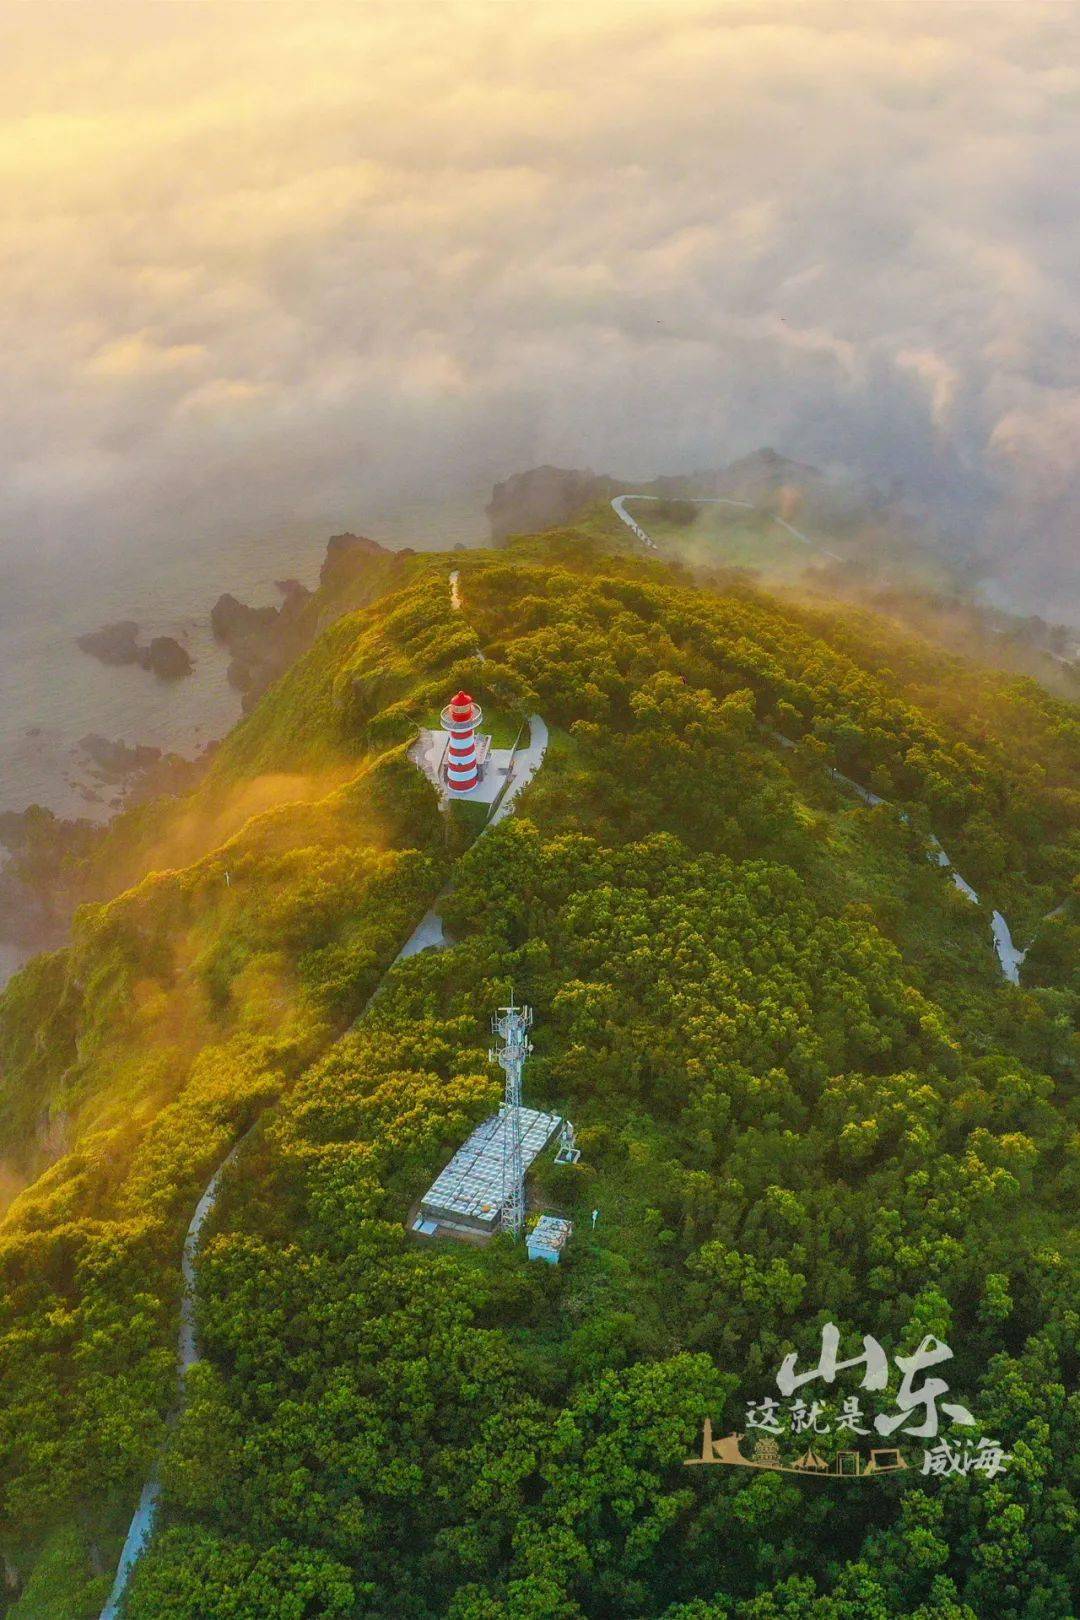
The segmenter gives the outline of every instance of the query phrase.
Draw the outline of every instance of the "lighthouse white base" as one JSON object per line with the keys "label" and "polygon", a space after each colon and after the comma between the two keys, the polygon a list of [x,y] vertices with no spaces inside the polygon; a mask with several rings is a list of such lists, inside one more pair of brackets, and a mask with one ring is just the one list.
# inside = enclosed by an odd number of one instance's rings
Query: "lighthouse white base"
{"label": "lighthouse white base", "polygon": [[490,735],[480,733],[476,738],[478,763],[480,767],[479,781],[473,788],[463,791],[453,789],[447,780],[446,765],[449,738],[445,732],[423,729],[411,747],[409,757],[435,785],[444,799],[491,804],[504,786],[513,754],[512,749],[492,749]]}

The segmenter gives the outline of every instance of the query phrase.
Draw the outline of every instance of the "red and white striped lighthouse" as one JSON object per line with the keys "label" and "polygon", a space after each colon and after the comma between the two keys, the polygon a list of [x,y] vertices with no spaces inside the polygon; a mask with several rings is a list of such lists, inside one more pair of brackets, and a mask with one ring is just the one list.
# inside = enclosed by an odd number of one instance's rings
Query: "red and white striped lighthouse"
{"label": "red and white striped lighthouse", "polygon": [[446,776],[448,789],[454,793],[466,793],[477,786],[479,778],[476,738],[476,730],[482,719],[482,710],[467,693],[460,690],[441,714],[442,727],[450,734],[446,758]]}

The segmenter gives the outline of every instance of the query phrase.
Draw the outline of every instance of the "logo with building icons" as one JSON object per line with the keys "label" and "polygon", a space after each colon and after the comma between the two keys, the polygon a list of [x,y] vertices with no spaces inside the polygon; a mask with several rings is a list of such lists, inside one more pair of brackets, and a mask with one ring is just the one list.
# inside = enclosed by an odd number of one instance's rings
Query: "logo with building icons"
{"label": "logo with building icons", "polygon": [[[817,1367],[798,1373],[796,1352],[785,1357],[775,1377],[779,1395],[747,1402],[745,1430],[714,1439],[711,1418],[705,1417],[700,1455],[685,1459],[685,1466],[718,1465],[763,1469],[835,1479],[861,1479],[915,1469],[922,1476],[972,1475],[990,1480],[1006,1469],[1011,1457],[997,1439],[977,1434],[978,1422],[966,1406],[950,1397],[946,1379],[926,1374],[953,1358],[950,1346],[928,1334],[913,1353],[892,1358],[902,1377],[895,1396],[888,1396],[889,1360],[878,1340],[864,1334],[862,1355],[838,1361],[840,1334],[832,1322],[822,1329],[822,1347]],[[843,1393],[843,1384],[853,1385],[855,1368],[863,1369],[854,1393]],[[842,1374],[848,1374],[830,1400],[824,1396]],[[945,1419],[949,1432],[939,1432]],[[751,1455],[741,1450],[745,1440]],[[882,1410],[891,1401],[894,1410]]]}

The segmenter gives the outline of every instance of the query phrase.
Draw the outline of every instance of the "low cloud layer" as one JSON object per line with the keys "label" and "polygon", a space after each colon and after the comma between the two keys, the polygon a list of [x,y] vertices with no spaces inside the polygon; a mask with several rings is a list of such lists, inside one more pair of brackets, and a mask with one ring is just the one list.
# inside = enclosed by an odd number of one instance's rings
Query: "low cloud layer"
{"label": "low cloud layer", "polygon": [[1073,534],[1080,460],[1074,177],[1080,169],[1080,17],[1072,6],[949,4],[516,3],[106,5],[14,7],[0,24],[5,86],[0,122],[0,321],[7,385],[0,400],[0,544],[7,552],[55,547],[88,564],[110,546],[357,524],[394,503],[453,499],[539,460],[593,466],[637,478],[719,462],[768,442],[798,458],[849,467],[889,484],[981,545],[1017,602],[1080,617],[1080,566]]}

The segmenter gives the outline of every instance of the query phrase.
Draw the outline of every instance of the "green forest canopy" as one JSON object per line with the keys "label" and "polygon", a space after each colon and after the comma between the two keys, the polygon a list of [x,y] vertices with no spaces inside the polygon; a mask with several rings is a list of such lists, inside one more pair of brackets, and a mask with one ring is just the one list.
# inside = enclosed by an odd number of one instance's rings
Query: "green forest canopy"
{"label": "green forest canopy", "polygon": [[[458,557],[466,611],[451,611],[445,557],[413,557],[387,573],[384,595],[337,619],[227,741],[194,795],[126,818],[85,860],[88,892],[126,859],[124,890],[79,912],[70,948],[32,963],[0,1000],[0,1126],[9,1174],[25,1182],[2,1227],[0,1480],[12,1620],[97,1615],[139,1485],[164,1444],[165,1520],[130,1589],[127,1620],[391,1620],[709,1620],[722,1616],[1000,1616],[1067,1620],[1077,1585],[1077,1131],[1078,712],[1032,683],[986,671],[889,631],[869,614],[795,608],[751,589],[612,553],[568,530]],[[1005,1475],[849,1487],[680,1466],[698,1445],[703,1416],[733,1428],[790,1348],[814,1362],[826,1319],[905,1351],[931,1331],[955,1347],[949,1382],[1014,1458]],[[487,1015],[512,986],[538,1010],[526,1096],[575,1120],[581,1165],[539,1168],[536,1191],[578,1220],[562,1266],[531,1265],[512,1247],[421,1246],[406,1234],[406,1211],[499,1092],[487,1059]],[[548,760],[513,818],[477,842],[403,757],[416,723],[459,684],[502,713],[542,713],[553,730]],[[209,1174],[242,1137],[199,1267],[200,1361],[180,1421],[171,1426],[181,1235]],[[1000,978],[987,921],[927,858],[929,831],[1025,939],[1048,910],[1017,989]],[[449,884],[442,912],[456,945],[387,969],[416,920]],[[871,811],[845,793],[830,766],[895,802]]]}

